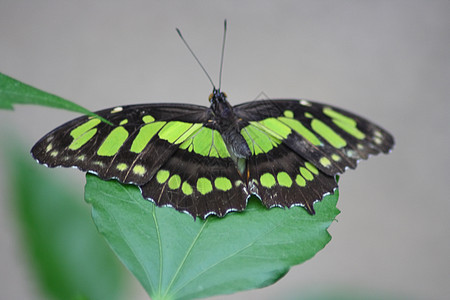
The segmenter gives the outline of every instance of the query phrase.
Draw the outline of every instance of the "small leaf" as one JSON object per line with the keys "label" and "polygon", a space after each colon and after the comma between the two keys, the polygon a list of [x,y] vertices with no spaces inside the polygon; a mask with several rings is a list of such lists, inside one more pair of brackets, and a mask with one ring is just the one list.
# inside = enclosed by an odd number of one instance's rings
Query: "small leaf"
{"label": "small leaf", "polygon": [[94,220],[99,230],[122,261],[138,279],[153,299],[189,299],[229,293],[266,286],[272,284],[286,274],[291,266],[301,263],[311,258],[329,242],[331,238],[327,229],[339,212],[336,207],[338,192],[315,204],[316,215],[310,215],[301,207],[286,209],[277,208],[267,209],[260,204],[259,200],[251,199],[246,210],[240,213],[232,213],[223,218],[209,217],[205,220],[193,220],[191,216],[179,212],[172,208],[157,207],[152,203],[143,199],[138,188],[130,185],[123,185],[114,180],[104,181],[93,175],[88,174],[85,195],[86,201],[92,204]]}
{"label": "small leaf", "polygon": [[27,153],[22,153],[20,144],[12,140],[7,143],[0,143],[4,149],[8,145],[8,151],[4,151],[8,156],[9,167],[8,178],[14,195],[11,200],[17,221],[23,235],[23,252],[28,254],[31,266],[38,283],[47,296],[52,299],[88,299],[93,300],[112,299],[122,299],[125,284],[123,271],[116,258],[98,233],[90,217],[89,210],[79,197],[70,192],[70,188],[55,177],[46,176],[47,172],[36,165]]}
{"label": "small leaf", "polygon": [[0,109],[7,109],[12,110],[14,104],[32,104],[51,107],[58,108],[81,113],[99,118],[104,122],[112,125],[110,122],[81,106],[58,96],[48,93],[21,82],[4,74],[0,73]]}

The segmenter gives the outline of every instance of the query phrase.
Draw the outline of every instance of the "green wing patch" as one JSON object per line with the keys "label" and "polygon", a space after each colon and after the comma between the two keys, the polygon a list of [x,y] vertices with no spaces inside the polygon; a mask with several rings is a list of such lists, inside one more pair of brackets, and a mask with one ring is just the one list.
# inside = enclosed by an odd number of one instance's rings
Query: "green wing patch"
{"label": "green wing patch", "polygon": [[250,122],[250,124],[245,127],[241,130],[241,134],[246,141],[251,151],[252,155],[256,155],[269,152],[280,144],[283,138],[276,133],[269,129],[265,128],[258,122]]}
{"label": "green wing patch", "polygon": [[230,156],[225,143],[221,135],[218,130],[217,130],[202,126],[199,127],[181,142],[180,149],[184,149],[190,152],[193,152],[202,156],[207,157],[225,158],[229,158]]}

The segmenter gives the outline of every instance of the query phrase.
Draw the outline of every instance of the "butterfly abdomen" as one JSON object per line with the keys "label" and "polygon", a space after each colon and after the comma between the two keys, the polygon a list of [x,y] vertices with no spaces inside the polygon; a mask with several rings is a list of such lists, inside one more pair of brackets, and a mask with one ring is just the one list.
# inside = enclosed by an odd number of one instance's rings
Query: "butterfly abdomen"
{"label": "butterfly abdomen", "polygon": [[237,128],[233,126],[226,129],[221,134],[226,145],[228,150],[232,156],[239,158],[243,158],[247,159],[251,156],[251,152],[243,136],[238,132]]}

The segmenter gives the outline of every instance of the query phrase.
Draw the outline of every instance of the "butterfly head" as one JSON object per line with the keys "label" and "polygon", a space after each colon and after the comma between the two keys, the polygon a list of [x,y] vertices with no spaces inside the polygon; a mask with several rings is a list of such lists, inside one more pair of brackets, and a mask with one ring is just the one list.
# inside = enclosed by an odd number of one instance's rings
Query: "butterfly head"
{"label": "butterfly head", "polygon": [[232,111],[232,107],[231,106],[227,100],[227,95],[223,92],[222,92],[218,89],[214,88],[213,92],[209,95],[209,100],[211,104],[211,108],[215,115],[225,117]]}
{"label": "butterfly head", "polygon": [[222,92],[218,89],[214,88],[212,93],[209,96],[209,101],[212,105],[215,102],[226,102],[227,95],[225,94],[227,93]]}

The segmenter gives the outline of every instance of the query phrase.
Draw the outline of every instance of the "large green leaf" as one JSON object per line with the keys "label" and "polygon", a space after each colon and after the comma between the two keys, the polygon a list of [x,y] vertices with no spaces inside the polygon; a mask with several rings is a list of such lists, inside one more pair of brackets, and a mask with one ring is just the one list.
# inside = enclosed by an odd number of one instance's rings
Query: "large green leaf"
{"label": "large green leaf", "polygon": [[104,122],[111,124],[110,122],[98,116],[94,113],[83,107],[75,103],[33,87],[17,80],[4,74],[0,73],[0,109],[13,109],[13,104],[32,104],[57,108],[78,112],[88,115],[98,117]]}
{"label": "large green leaf", "polygon": [[8,151],[3,151],[7,155],[9,184],[13,196],[11,201],[16,213],[16,219],[23,235],[23,252],[27,254],[35,276],[47,299],[59,299],[63,300],[80,299],[101,300],[105,299],[118,300],[122,299],[124,287],[124,274],[119,262],[97,231],[91,219],[88,206],[84,205],[79,196],[71,191],[67,185],[37,166],[27,153],[20,151],[23,147],[10,139],[8,143],[3,143],[1,148],[9,147]]}
{"label": "large green leaf", "polygon": [[188,299],[228,293],[270,285],[286,274],[291,266],[301,263],[311,258],[329,242],[331,238],[327,229],[340,211],[336,208],[338,193],[326,197],[323,201],[315,204],[316,216],[309,215],[301,206],[288,209],[274,208],[269,210],[262,206],[258,200],[251,199],[245,212],[230,214],[223,218],[209,217],[204,221],[179,212],[172,208],[161,208],[143,199],[138,188],[134,186],[124,185],[114,180],[104,181],[93,175],[88,174],[85,195],[86,201],[92,204],[94,220],[99,230],[122,261],[138,279],[153,299]]}

